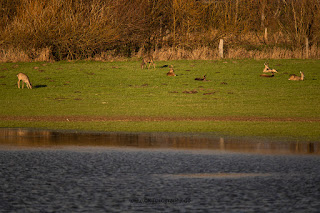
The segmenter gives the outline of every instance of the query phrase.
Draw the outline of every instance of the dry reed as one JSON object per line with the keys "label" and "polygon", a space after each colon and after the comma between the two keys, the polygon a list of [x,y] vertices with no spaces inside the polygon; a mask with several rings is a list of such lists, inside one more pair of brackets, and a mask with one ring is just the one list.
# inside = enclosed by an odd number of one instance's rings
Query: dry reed
{"label": "dry reed", "polygon": [[[271,49],[257,50],[246,50],[245,48],[237,47],[235,48],[230,48],[226,50],[225,59],[245,59],[249,58],[256,59],[302,59],[306,58],[305,50],[303,49],[291,50],[275,47]],[[156,49],[152,54],[155,59],[159,61],[180,60],[215,60],[219,59],[218,50],[206,47],[200,47],[193,50],[181,49],[177,48],[175,49],[168,47],[166,48]],[[23,50],[12,48],[0,49],[0,62],[20,62],[43,61],[54,61],[49,47],[34,52],[35,56],[34,58],[29,57]],[[83,58],[88,60],[103,61],[120,61],[127,60],[127,57],[117,54],[115,50],[109,50],[109,51],[98,53],[91,57]],[[309,51],[309,58],[315,59],[320,58],[320,50],[317,46],[312,46]],[[141,51],[132,53],[132,58],[136,58],[140,59],[145,54]]]}
{"label": "dry reed", "polygon": [[[264,35],[263,23],[261,23],[261,17],[257,16],[262,10],[261,4],[265,2],[261,0],[253,1],[248,5],[246,0],[239,0],[238,8],[229,0],[224,1],[212,7],[195,0],[187,0],[182,4],[175,0],[171,5],[165,0],[154,1],[142,0],[127,1],[123,0],[92,0],[88,1],[80,0],[14,0],[1,2],[0,21],[0,62],[70,60],[85,59],[102,61],[121,60],[129,57],[140,58],[144,55],[151,52],[156,60],[179,60],[183,59],[202,60],[210,60],[219,59],[218,48],[219,39],[224,38],[224,57],[239,59],[245,58],[270,59],[307,58],[305,47],[305,38],[310,39],[310,48],[308,52],[308,58],[320,58],[320,51],[318,46],[319,38],[320,14],[318,10],[320,3],[314,0],[304,0],[293,2],[290,6],[297,11],[302,8],[300,16],[289,12],[280,18],[275,16],[288,8],[286,4],[273,2],[268,5],[268,12],[278,12],[265,16],[266,22],[273,23],[268,26],[268,36]],[[307,13],[313,14],[312,19],[305,18]],[[236,18],[231,11],[240,11]],[[309,5],[319,5],[315,7]],[[230,10],[226,10],[230,5]],[[226,3],[228,7],[224,7]]]}

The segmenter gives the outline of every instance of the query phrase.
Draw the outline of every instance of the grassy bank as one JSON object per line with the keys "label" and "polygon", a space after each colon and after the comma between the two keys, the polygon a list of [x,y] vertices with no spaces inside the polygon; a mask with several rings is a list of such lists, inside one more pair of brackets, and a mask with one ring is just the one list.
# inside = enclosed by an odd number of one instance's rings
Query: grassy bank
{"label": "grassy bank", "polygon": [[[41,62],[29,63],[4,63],[0,65],[0,123],[1,127],[37,127],[55,129],[71,129],[113,131],[160,131],[183,132],[216,132],[223,134],[246,136],[291,137],[301,140],[315,141],[319,140],[320,130],[320,110],[319,106],[320,88],[320,62],[315,60],[275,60],[269,61],[270,67],[275,68],[280,72],[272,78],[263,78],[259,76],[262,72],[264,61],[254,60],[236,60],[224,61],[158,61],[155,69],[140,70],[140,61],[112,62],[93,62],[89,61],[45,63]],[[16,74],[20,72],[27,73],[35,89],[18,89]],[[306,77],[305,81],[292,82],[287,80],[290,73],[299,75],[299,71],[303,71]],[[176,77],[167,77],[168,67],[162,66],[174,64]],[[194,78],[201,77],[207,73],[207,81],[195,81]],[[27,119],[13,116],[24,116],[38,119]],[[74,119],[82,116],[86,119]],[[59,119],[49,119],[52,117],[59,117]],[[106,119],[97,119],[102,117]]]}

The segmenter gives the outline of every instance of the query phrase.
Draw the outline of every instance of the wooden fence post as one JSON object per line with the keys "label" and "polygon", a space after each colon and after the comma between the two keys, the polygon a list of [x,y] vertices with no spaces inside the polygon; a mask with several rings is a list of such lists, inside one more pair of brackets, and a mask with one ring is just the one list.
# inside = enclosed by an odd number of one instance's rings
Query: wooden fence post
{"label": "wooden fence post", "polygon": [[306,57],[308,60],[309,56],[309,43],[308,38],[307,36],[305,40],[306,44]]}
{"label": "wooden fence post", "polygon": [[223,52],[223,39],[220,39],[219,46],[219,57],[222,58],[224,57]]}
{"label": "wooden fence post", "polygon": [[265,42],[268,42],[268,31],[267,27],[265,27],[264,32],[264,38]]}
{"label": "wooden fence post", "polygon": [[219,143],[220,145],[220,149],[223,150],[225,149],[225,145],[224,138],[220,137]]}

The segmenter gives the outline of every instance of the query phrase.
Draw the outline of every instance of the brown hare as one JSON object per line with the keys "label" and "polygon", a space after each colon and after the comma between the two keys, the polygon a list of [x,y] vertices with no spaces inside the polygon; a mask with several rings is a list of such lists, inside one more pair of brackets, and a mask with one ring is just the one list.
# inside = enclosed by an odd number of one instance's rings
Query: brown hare
{"label": "brown hare", "polygon": [[274,77],[274,73],[270,74],[272,75],[265,74],[261,74],[260,77]]}
{"label": "brown hare", "polygon": [[292,74],[290,75],[288,80],[301,81],[299,80],[303,81],[304,79],[304,74],[300,71],[301,76],[296,76],[298,75]]}
{"label": "brown hare", "polygon": [[143,56],[141,64],[141,68],[144,69],[145,66],[146,68],[148,63],[149,64],[148,67],[149,70],[151,64],[153,64],[154,69],[155,68],[155,64],[153,58],[153,56],[152,55],[148,55],[144,57]]}
{"label": "brown hare", "polygon": [[273,69],[270,68],[267,63],[264,63],[265,68],[264,68],[263,72],[266,73],[270,73],[268,72],[274,73],[278,73],[277,70]]}
{"label": "brown hare", "polygon": [[20,88],[20,82],[22,79],[22,88],[24,88],[24,83],[26,84],[28,89],[32,89],[32,85],[28,77],[28,76],[23,73],[19,73],[18,75],[17,73],[18,81],[18,88]]}
{"label": "brown hare", "polygon": [[203,78],[195,78],[195,80],[200,81],[208,81],[206,79],[206,75],[204,75]]}
{"label": "brown hare", "polygon": [[176,73],[175,75],[173,67],[171,64],[170,69],[170,70],[167,74],[167,76],[176,76]]}

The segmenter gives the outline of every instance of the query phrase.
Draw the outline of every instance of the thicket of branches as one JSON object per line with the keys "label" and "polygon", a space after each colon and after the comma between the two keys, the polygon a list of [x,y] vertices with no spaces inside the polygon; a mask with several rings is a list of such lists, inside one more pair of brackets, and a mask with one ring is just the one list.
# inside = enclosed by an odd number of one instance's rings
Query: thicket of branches
{"label": "thicket of branches", "polygon": [[[2,50],[13,48],[24,51],[31,58],[36,58],[40,50],[48,49],[53,60],[90,58],[106,52],[116,55],[130,56],[140,51],[144,53],[157,50],[169,49],[173,51],[180,49],[191,51],[201,48],[213,49],[217,47],[219,39],[224,38],[228,48],[242,48],[246,50],[278,48],[293,50],[301,50],[305,48],[307,38],[309,46],[317,49],[320,39],[320,0],[167,0],[0,0],[0,44]],[[318,58],[318,52],[313,55]]]}

